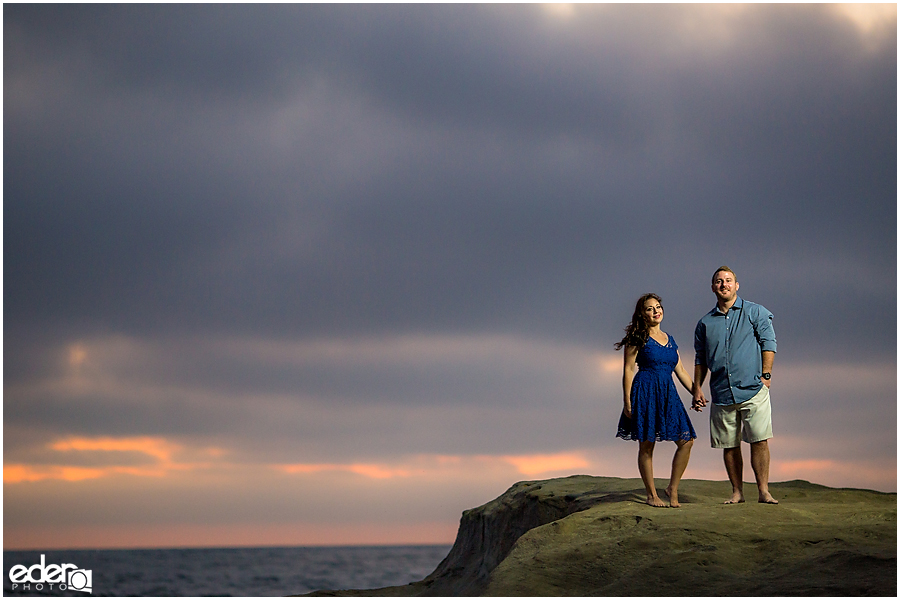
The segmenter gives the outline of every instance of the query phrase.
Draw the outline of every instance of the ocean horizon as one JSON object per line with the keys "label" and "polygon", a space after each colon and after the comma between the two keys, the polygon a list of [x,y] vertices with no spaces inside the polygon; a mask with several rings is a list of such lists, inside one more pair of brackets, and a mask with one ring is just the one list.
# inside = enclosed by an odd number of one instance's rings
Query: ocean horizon
{"label": "ocean horizon", "polygon": [[[319,590],[371,589],[405,584],[421,580],[433,571],[449,552],[451,544],[438,545],[328,546],[138,549],[4,550],[4,596],[233,596],[282,596],[307,593]],[[62,577],[56,565],[69,565]],[[20,566],[15,573],[18,582],[11,581],[11,569]]]}

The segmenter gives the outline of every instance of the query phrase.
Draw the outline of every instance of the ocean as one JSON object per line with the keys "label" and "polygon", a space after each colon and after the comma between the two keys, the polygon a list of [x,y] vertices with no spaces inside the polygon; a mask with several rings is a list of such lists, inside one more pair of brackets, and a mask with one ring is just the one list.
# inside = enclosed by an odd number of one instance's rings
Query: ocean
{"label": "ocean", "polygon": [[[186,549],[18,551],[3,551],[4,595],[59,596],[281,596],[306,593],[326,589],[368,589],[405,584],[420,580],[432,572],[449,552],[450,545],[417,546],[287,547]],[[9,570],[18,565],[25,566],[36,581],[41,579],[40,569],[29,569],[34,565],[40,565],[43,553],[45,566],[71,564],[67,571],[73,578],[67,590],[60,590],[60,584],[30,583],[30,589],[24,589],[25,582],[13,589]],[[56,579],[49,572],[48,579]]]}

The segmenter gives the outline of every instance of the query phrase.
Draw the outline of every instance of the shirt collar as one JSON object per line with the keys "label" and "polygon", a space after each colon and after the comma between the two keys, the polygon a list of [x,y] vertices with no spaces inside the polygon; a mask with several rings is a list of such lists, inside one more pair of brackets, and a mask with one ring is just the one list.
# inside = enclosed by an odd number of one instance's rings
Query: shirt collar
{"label": "shirt collar", "polygon": [[[730,310],[741,310],[743,305],[743,301],[741,297],[737,295],[735,302],[732,306]],[[719,311],[718,303],[713,309],[713,314],[726,314]]]}

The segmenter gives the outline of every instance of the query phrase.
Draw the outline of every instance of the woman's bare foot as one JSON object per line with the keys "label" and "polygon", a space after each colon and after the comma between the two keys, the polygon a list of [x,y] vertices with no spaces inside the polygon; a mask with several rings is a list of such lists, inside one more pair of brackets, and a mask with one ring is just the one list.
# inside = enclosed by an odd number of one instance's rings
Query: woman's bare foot
{"label": "woman's bare foot", "polygon": [[648,496],[647,500],[647,504],[651,506],[658,507],[665,507],[667,506],[659,497],[654,495],[655,496]]}
{"label": "woman's bare foot", "polygon": [[673,490],[670,486],[665,489],[665,493],[670,501],[670,507],[677,508],[681,507],[678,498],[678,494],[677,489]]}
{"label": "woman's bare foot", "polygon": [[736,491],[729,500],[725,501],[724,504],[733,504],[744,503],[745,501],[742,491]]}

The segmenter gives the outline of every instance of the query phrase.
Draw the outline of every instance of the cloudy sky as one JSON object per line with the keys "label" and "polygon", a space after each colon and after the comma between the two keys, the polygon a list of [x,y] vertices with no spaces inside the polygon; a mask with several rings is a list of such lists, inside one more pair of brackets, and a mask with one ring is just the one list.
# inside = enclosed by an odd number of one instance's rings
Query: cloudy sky
{"label": "cloudy sky", "polygon": [[[448,5],[3,5],[4,127],[4,548],[42,548],[453,542],[460,512],[493,499],[516,481],[576,474],[637,477],[635,444],[613,438],[621,405],[621,354],[613,351],[639,295],[650,290],[663,296],[668,330],[691,365],[693,325],[715,304],[708,280],[721,263],[736,270],[743,296],[773,311],[779,346],[772,388],[775,425],[772,478],[896,491],[897,89],[896,6],[782,5]],[[686,478],[726,479],[720,453],[709,448],[707,413],[692,414],[699,437]],[[666,476],[674,444],[658,446],[657,475]]]}

